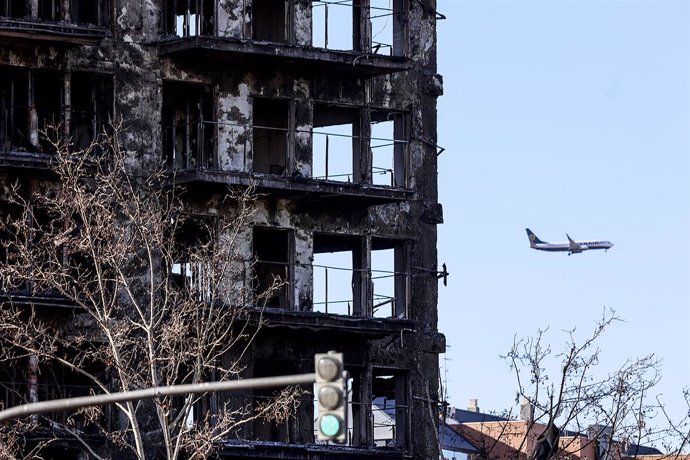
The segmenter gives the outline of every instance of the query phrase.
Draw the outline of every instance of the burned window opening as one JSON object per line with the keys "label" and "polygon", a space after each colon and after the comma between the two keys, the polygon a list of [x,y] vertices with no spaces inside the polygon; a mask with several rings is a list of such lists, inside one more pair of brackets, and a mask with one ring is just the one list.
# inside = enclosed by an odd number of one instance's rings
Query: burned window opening
{"label": "burned window opening", "polygon": [[[192,429],[196,426],[201,425],[207,420],[207,416],[217,411],[216,394],[193,395],[189,394],[182,396],[175,396],[171,397],[171,411],[177,414],[175,416],[184,416],[184,427],[188,429]],[[177,375],[178,377],[174,384],[178,385],[191,384],[195,373],[188,363],[181,365],[180,370]],[[204,381],[217,381],[217,376],[214,370],[205,374],[203,378]],[[187,414],[181,414],[184,410]]]}
{"label": "burned window opening", "polygon": [[401,56],[405,55],[406,31],[407,16],[404,10],[404,0],[370,0],[369,15],[367,19],[367,24],[370,29],[369,32],[371,39],[370,50],[373,54],[377,54],[389,56]]}
{"label": "burned window opening", "polygon": [[[68,127],[73,148],[83,149],[89,146],[103,130],[112,114],[113,100],[112,76],[96,75],[85,72],[72,72],[68,97],[63,96],[65,80],[60,72],[47,70],[28,69],[0,66],[0,151],[8,152],[55,153],[55,147],[46,136],[59,138],[63,127]],[[66,98],[68,103],[62,104]]]}
{"label": "burned window opening", "polygon": [[[55,0],[39,0],[35,3],[31,0],[0,0],[0,16],[18,19],[36,19],[49,22],[60,22],[67,21],[73,24],[95,25],[103,27],[107,26],[108,0]],[[36,8],[32,14],[32,4],[36,4]]]}
{"label": "burned window opening", "polygon": [[[32,272],[27,282],[32,294],[51,295],[59,294],[55,286],[55,281],[64,281],[59,279],[65,269],[69,267],[69,257],[64,244],[56,245],[55,241],[65,233],[66,222],[60,216],[56,210],[45,207],[39,204],[31,205],[31,211],[29,217],[29,223],[31,230],[30,250],[35,264],[30,268]],[[37,272],[44,272],[49,274],[43,277],[37,276]]]}
{"label": "burned window opening", "polygon": [[[408,390],[409,385],[407,372],[394,369],[374,368],[370,370],[353,366],[347,366],[350,377],[345,384],[348,395],[347,412],[348,419],[346,445],[358,447],[391,447],[404,448],[409,444],[409,436],[408,432],[410,412]],[[315,439],[317,434],[315,429],[314,434]]]}
{"label": "burned window opening", "polygon": [[[335,50],[362,51],[383,55],[398,56],[405,56],[407,14],[404,12],[404,0],[369,0],[369,7],[365,8],[360,0],[313,0],[312,5],[312,44],[316,47]],[[352,18],[345,22],[343,18]]]}
{"label": "burned window opening", "polygon": [[362,271],[361,254],[361,238],[354,236],[323,234],[314,234],[313,275],[314,282],[313,307],[314,311],[332,314],[351,315],[361,311],[360,298],[361,294],[359,287],[361,283]]}
{"label": "burned window opening", "polygon": [[58,21],[62,20],[63,13],[62,10],[62,0],[38,0],[38,11],[37,18],[41,20],[50,21]]}
{"label": "burned window opening", "polygon": [[18,151],[33,151],[30,141],[29,122],[29,73],[27,69],[0,66],[0,138],[3,152]]}
{"label": "burned window opening", "polygon": [[213,120],[212,91],[208,86],[198,84],[166,81],[163,85],[163,102],[162,115],[163,145],[165,158],[169,166],[181,170],[188,170],[198,168],[211,168],[215,162],[213,157],[215,124]]}
{"label": "burned window opening", "polygon": [[[101,389],[93,384],[89,379],[78,373],[71,371],[63,366],[56,360],[45,361],[35,355],[26,356],[24,352],[17,349],[17,358],[4,362],[0,374],[0,403],[5,408],[13,407],[31,402],[37,402],[60,399],[73,398],[101,393]],[[102,412],[97,420],[87,421],[85,417],[73,410],[50,412],[39,418],[36,422],[46,427],[53,427],[57,424],[68,425],[86,435],[95,435],[100,433],[97,423],[106,429],[111,430],[109,414],[110,410],[105,407],[101,407]],[[105,380],[106,371],[101,365],[92,365],[87,369],[91,374]],[[52,458],[63,458],[63,452]],[[63,349],[55,353],[70,353]]]}
{"label": "burned window opening", "polygon": [[[310,412],[311,408],[309,403],[310,395],[307,388],[302,387],[306,394],[301,400],[294,413],[282,420],[273,413],[268,413],[255,419],[253,425],[253,436],[256,440],[289,443],[298,443],[308,441],[305,439],[301,439],[303,427],[307,426],[312,416]],[[275,359],[269,360],[258,360],[254,362],[252,373],[253,378],[271,377],[294,374],[296,369],[300,368],[299,363],[284,358],[280,360]],[[260,414],[266,406],[272,402],[275,398],[284,388],[273,388],[255,389],[252,393],[245,396],[251,398],[251,404],[255,415]]]}
{"label": "burned window opening", "polygon": [[290,34],[289,33],[291,20],[290,7],[292,3],[284,0],[253,0],[252,7],[252,36],[253,40],[280,43],[288,43]]}
{"label": "burned window opening", "polygon": [[371,244],[368,246],[366,237],[315,233],[313,238],[313,310],[325,313],[345,315],[360,315],[381,318],[391,318],[402,319],[408,317],[409,281],[410,266],[406,241],[381,238],[371,238]]}
{"label": "burned window opening", "polygon": [[24,18],[29,16],[29,10],[27,6],[27,0],[0,0],[0,16],[13,18],[18,19]]}
{"label": "burned window opening", "polygon": [[407,393],[407,374],[399,371],[374,368],[372,374],[372,391],[371,398],[372,406],[373,442],[375,447],[405,447],[408,443],[408,419],[409,409]]}
{"label": "burned window opening", "polygon": [[1,289],[5,292],[23,296],[32,295],[62,297],[62,290],[76,290],[82,293],[90,288],[89,281],[93,280],[92,262],[71,241],[82,228],[74,224],[74,219],[63,218],[59,212],[52,208],[33,203],[27,205],[0,201],[0,263],[9,268],[3,277]]}
{"label": "burned window opening", "polygon": [[10,268],[3,279],[2,290],[20,295],[37,295],[62,296],[62,290],[77,292],[81,295],[91,295],[98,289],[96,278],[96,264],[88,251],[81,247],[79,240],[83,227],[79,215],[63,216],[58,211],[36,204],[31,204],[27,207],[14,203],[0,201],[0,264]]}
{"label": "burned window opening", "polygon": [[312,4],[312,45],[315,47],[336,50],[358,50],[359,37],[353,32],[359,29],[359,20],[360,2],[347,1],[327,0],[314,0]]}
{"label": "burned window opening", "polygon": [[81,24],[102,24],[101,15],[101,6],[100,4],[102,0],[70,0],[70,15],[72,23]]}
{"label": "burned window opening", "polygon": [[94,142],[99,141],[99,137],[107,127],[112,112],[113,100],[113,82],[111,76],[99,75],[82,72],[72,72],[70,86],[71,90],[70,94],[71,100],[70,125],[71,147],[76,150],[85,150]]}
{"label": "burned window opening", "polygon": [[214,7],[215,2],[212,0],[168,0],[165,5],[165,33],[182,37],[214,35],[215,31],[214,29],[215,15]]}
{"label": "burned window opening", "polygon": [[359,183],[361,179],[359,172],[361,149],[361,141],[359,119],[359,108],[336,106],[323,103],[315,103],[313,107],[313,126],[312,143],[313,147],[312,162],[313,177],[317,179]]}
{"label": "burned window opening", "polygon": [[[23,360],[18,359],[10,361],[4,362],[2,367],[0,367],[0,402],[3,408],[13,407],[28,402],[25,380],[26,381],[24,369],[20,370],[18,364]],[[17,355],[23,355],[21,351],[17,350]]]}
{"label": "burned window opening", "polygon": [[[58,217],[54,208],[47,210],[38,207],[33,213],[36,220],[34,226],[44,231],[49,228],[46,232],[47,239],[41,240],[40,247],[47,248],[54,247],[57,252],[55,266],[61,263],[61,267],[52,277],[60,287],[50,287],[56,292],[63,289],[76,295],[92,298],[100,295],[103,291],[114,292],[114,276],[111,266],[103,260],[94,258],[94,252],[98,254],[107,243],[91,241],[85,244],[84,237],[85,225],[81,215],[75,211],[66,215],[60,211],[56,211],[63,217]],[[46,228],[46,223],[52,218],[50,226]]]}
{"label": "burned window opening", "polygon": [[53,152],[54,146],[41,134],[52,127],[57,128],[63,120],[61,115],[63,95],[63,80],[58,72],[39,70],[32,70],[33,76],[31,83],[31,100],[34,102],[32,108],[35,113],[37,124],[36,129],[31,129],[31,144],[38,147],[40,152]]}
{"label": "burned window opening", "polygon": [[186,291],[191,299],[204,302],[210,302],[212,298],[211,270],[207,256],[212,250],[213,237],[216,227],[216,220],[214,216],[190,215],[178,215],[175,227],[175,250],[169,273],[169,279],[172,286],[177,289]]}
{"label": "burned window opening", "polygon": [[0,137],[3,152],[10,152],[54,153],[54,146],[45,138],[44,133],[51,127],[57,128],[62,121],[63,80],[59,71],[28,69],[6,66],[0,66]]}
{"label": "burned window opening", "polygon": [[253,173],[259,173],[277,175],[288,175],[289,142],[290,132],[289,133],[291,104],[288,99],[278,99],[253,97]]}
{"label": "burned window opening", "polygon": [[292,257],[290,231],[282,229],[263,227],[254,227],[253,234],[253,254],[255,259],[254,272],[254,286],[255,302],[257,306],[289,309],[291,305],[290,288],[292,284],[292,266],[291,261]]}
{"label": "burned window opening", "polygon": [[372,309],[374,317],[403,319],[408,317],[407,307],[409,297],[408,284],[410,270],[406,244],[404,241],[379,238],[372,238],[371,257],[371,277],[373,302]]}
{"label": "burned window opening", "polygon": [[[90,296],[96,295],[102,289],[107,290],[109,292],[114,292],[114,275],[111,269],[103,264],[102,261],[95,262],[91,255],[83,251],[71,250],[65,253],[65,261],[71,282],[71,289],[80,291],[84,294]],[[96,272],[100,267],[103,285],[99,285],[99,279]],[[81,231],[81,228],[74,228],[70,231]],[[102,265],[97,268],[97,264]]]}
{"label": "burned window opening", "polygon": [[[0,203],[0,266],[9,267],[14,267],[21,263],[19,257],[19,246],[22,240],[21,229],[21,224],[25,216],[22,207],[18,204],[2,200]],[[7,292],[19,292],[26,291],[28,287],[25,279],[16,276],[12,269],[12,276],[3,276],[1,280],[0,290]]]}
{"label": "burned window opening", "polygon": [[371,141],[370,146],[372,153],[372,184],[396,187],[405,187],[407,183],[408,157],[407,150],[409,127],[408,129],[409,118],[407,114],[382,110],[372,110],[371,115]]}

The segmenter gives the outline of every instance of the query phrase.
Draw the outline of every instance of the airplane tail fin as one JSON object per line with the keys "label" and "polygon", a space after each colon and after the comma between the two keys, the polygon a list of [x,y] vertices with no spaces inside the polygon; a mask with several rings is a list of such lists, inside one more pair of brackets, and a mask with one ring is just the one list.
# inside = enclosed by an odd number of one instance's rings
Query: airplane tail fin
{"label": "airplane tail fin", "polygon": [[539,239],[529,228],[525,228],[530,242],[530,246],[532,247],[536,244],[541,243],[545,243]]}

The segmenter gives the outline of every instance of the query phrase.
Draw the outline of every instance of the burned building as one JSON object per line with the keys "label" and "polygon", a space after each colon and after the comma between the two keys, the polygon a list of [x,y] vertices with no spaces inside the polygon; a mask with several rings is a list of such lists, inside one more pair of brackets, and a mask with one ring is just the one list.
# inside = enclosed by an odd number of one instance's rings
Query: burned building
{"label": "burned building", "polygon": [[[315,442],[313,403],[302,403],[284,424],[261,421],[242,425],[216,452],[222,458],[438,458],[437,416],[438,356],[446,344],[437,329],[437,277],[436,226],[443,221],[437,193],[436,100],[442,93],[441,77],[436,74],[436,1],[427,0],[0,0],[0,180],[5,187],[19,178],[29,190],[45,181],[54,147],[41,133],[55,125],[74,147],[87,147],[112,119],[122,118],[126,125],[122,143],[131,170],[140,171],[164,162],[177,184],[184,186],[198,216],[212,216],[225,212],[219,198],[227,188],[256,190],[253,217],[238,243],[241,256],[252,261],[252,288],[259,294],[277,280],[281,283],[260,306],[262,324],[243,360],[244,378],[313,372],[313,354],[333,349],[343,353],[351,379],[348,384],[350,417],[346,446]],[[39,379],[40,399],[81,393],[53,390],[33,363],[20,372],[2,369],[4,407],[27,401],[25,379]],[[42,296],[20,289],[2,293],[2,300],[24,298],[25,304],[44,304],[43,314],[54,314],[64,302],[54,296]],[[181,258],[170,268],[176,284],[195,277],[192,263]],[[77,442],[52,446],[66,449],[59,458],[90,458]],[[264,389],[240,395],[247,399],[263,397]],[[16,212],[10,204],[4,203],[2,216]],[[190,239],[205,239],[192,229],[185,233]],[[213,404],[199,405],[198,411],[213,411]]]}

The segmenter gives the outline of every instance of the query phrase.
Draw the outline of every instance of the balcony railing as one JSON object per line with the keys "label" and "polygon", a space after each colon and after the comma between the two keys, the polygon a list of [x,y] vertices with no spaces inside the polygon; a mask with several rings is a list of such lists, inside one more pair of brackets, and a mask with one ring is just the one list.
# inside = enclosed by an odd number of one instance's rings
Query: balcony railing
{"label": "balcony railing", "polygon": [[211,168],[214,164],[215,129],[218,123],[204,120],[180,122],[174,125],[163,126],[163,141],[166,159],[169,166],[179,170],[189,170],[199,168]]}
{"label": "balcony railing", "polygon": [[[349,267],[313,264],[314,294],[313,310],[329,314],[352,315],[357,299],[354,299],[352,288],[354,277],[356,273],[363,275],[371,280],[372,290],[372,316],[379,318],[396,318],[397,304],[406,302],[404,297],[395,297],[394,290],[395,280],[407,279],[407,273],[384,270],[375,270],[353,269]],[[398,318],[404,318],[404,314]]]}
{"label": "balcony railing", "polygon": [[[311,136],[312,156],[312,180],[352,183],[359,183],[353,170],[359,144],[363,141],[368,142],[372,155],[371,177],[373,185],[405,187],[397,182],[393,156],[395,146],[407,146],[407,140],[378,137],[364,137],[345,133],[339,129],[294,129],[252,124],[202,120],[191,122],[182,122],[175,125],[163,127],[165,157],[170,167],[180,170],[193,170],[199,168],[214,169],[217,162],[214,148],[220,139],[233,141],[242,159],[242,172],[280,176],[289,175],[289,152],[295,150],[294,139],[305,134]],[[247,158],[250,152],[252,156],[252,166],[250,171]]]}
{"label": "balcony railing", "polygon": [[[357,8],[351,0],[313,0],[312,5],[312,44],[316,47],[335,50],[357,50],[353,37],[352,21],[342,21],[343,17],[352,17]],[[389,0],[371,0],[367,18],[371,29],[371,40],[370,53],[384,55],[393,55],[393,34],[394,22],[401,13],[391,8]]]}
{"label": "balcony railing", "polygon": [[26,18],[0,17],[0,37],[5,37],[11,39],[46,41],[57,44],[76,45],[93,44],[97,43],[103,39],[108,35],[108,31],[105,26],[89,24],[79,24],[50,20],[38,20]]}
{"label": "balcony railing", "polygon": [[[352,0],[313,0],[310,5],[312,34],[311,45],[316,48],[339,51],[362,52],[353,25],[359,17],[362,8],[355,5]],[[215,37],[218,17],[213,11],[213,4],[207,0],[168,0],[165,5],[165,33],[170,37]],[[235,33],[232,38],[262,42],[287,43],[292,41],[291,34],[287,31],[296,27],[290,14],[286,15],[282,3],[276,2],[266,2],[254,11],[253,22],[248,22],[244,14],[237,16],[238,23],[233,29]],[[391,8],[390,0],[371,0],[364,19],[368,22],[371,35],[369,48],[365,52],[382,56],[391,56],[398,53],[394,53],[394,22],[406,23],[408,19],[400,20],[399,16],[406,13]]]}
{"label": "balcony railing", "polygon": [[[54,155],[56,152],[54,144],[45,137],[51,131],[58,133],[69,123],[69,135],[68,142],[72,150],[79,150],[89,148],[94,141],[98,141],[105,125],[104,121],[108,116],[98,112],[78,111],[72,111],[68,114],[59,108],[49,107],[33,107],[17,105],[4,107],[0,120],[0,155],[16,158],[45,155]],[[29,119],[35,117],[37,121],[37,126],[31,129]]]}
{"label": "balcony railing", "polygon": [[[348,393],[348,421],[346,441],[345,445],[352,447],[371,446],[378,447],[396,447],[398,425],[397,420],[406,418],[409,411],[409,406],[405,404],[400,404],[382,397],[376,397],[372,403],[353,402],[352,386],[350,382]],[[263,442],[279,442],[305,444],[317,444],[322,442],[317,440],[317,433],[315,429],[313,435],[302,439],[296,439],[292,436],[304,436],[304,431],[299,429],[300,413],[311,412],[315,417],[318,413],[317,401],[310,392],[300,396],[296,414],[281,423],[264,420],[260,418],[255,420],[249,434],[250,439]],[[261,392],[261,394],[248,395],[232,394],[218,394],[218,398],[230,409],[243,412],[249,416],[257,414],[273,400],[269,392]],[[365,411],[368,415],[368,431],[372,437],[368,440],[362,439],[356,440],[354,433],[362,431],[358,425],[360,418],[353,415]],[[198,421],[203,420],[204,415],[196,406],[187,419],[187,424],[192,425]],[[237,433],[241,440],[243,434]]]}

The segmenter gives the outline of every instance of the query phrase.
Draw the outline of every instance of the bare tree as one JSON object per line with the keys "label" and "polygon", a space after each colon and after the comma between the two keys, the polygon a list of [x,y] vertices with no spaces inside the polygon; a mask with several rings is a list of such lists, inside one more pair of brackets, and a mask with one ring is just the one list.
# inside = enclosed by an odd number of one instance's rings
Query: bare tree
{"label": "bare tree", "polygon": [[[661,362],[653,355],[626,360],[611,372],[601,371],[601,350],[598,343],[602,335],[620,319],[613,310],[605,310],[592,332],[581,343],[576,340],[575,330],[565,331],[567,337],[562,351],[553,351],[544,339],[546,330],[539,330],[535,337],[514,340],[513,346],[504,357],[516,376],[517,392],[516,402],[523,404],[522,420],[516,420],[509,411],[507,420],[487,423],[480,427],[460,427],[481,451],[481,456],[487,458],[519,457],[534,460],[568,457],[576,451],[578,456],[588,446],[596,450],[595,455],[602,460],[641,455],[640,446],[660,446],[673,458],[680,456],[688,441],[688,418],[678,422],[664,416],[664,407],[653,392],[661,377]],[[552,369],[559,369],[556,375],[548,374]]]}
{"label": "bare tree", "polygon": [[669,457],[674,458],[682,458],[686,460],[690,459],[690,454],[686,454],[690,449],[690,388],[686,387],[683,391],[683,397],[684,405],[682,409],[685,413],[679,418],[674,418],[668,413],[666,404],[660,395],[656,398],[662,421],[663,430],[660,436],[660,442],[665,452],[670,452]]}
{"label": "bare tree", "polygon": [[[210,213],[172,185],[171,174],[162,167],[136,175],[117,141],[124,131],[116,126],[104,141],[75,153],[66,142],[54,141],[53,181],[4,183],[0,279],[3,294],[0,317],[0,362],[5,370],[5,391],[21,403],[37,400],[41,381],[53,381],[59,397],[80,392],[100,393],[119,392],[150,387],[239,378],[244,356],[261,321],[250,321],[248,305],[260,305],[279,285],[279,279],[265,293],[255,293],[251,262],[238,250],[252,217],[252,191],[229,191],[213,204],[224,212]],[[217,447],[219,441],[256,417],[287,418],[301,392],[287,389],[270,402],[256,406],[208,396],[160,397],[151,402],[128,402],[109,407],[90,408],[65,416],[46,417],[0,428],[7,442],[24,438],[15,433],[41,430],[75,437],[96,459],[103,453],[91,443],[94,434],[103,435],[127,457],[168,459],[206,457]],[[23,390],[12,384],[11,371],[28,382]],[[42,306],[41,299],[64,305],[60,312]],[[62,385],[68,381],[81,383],[81,390]],[[22,448],[8,454],[20,455]]]}

